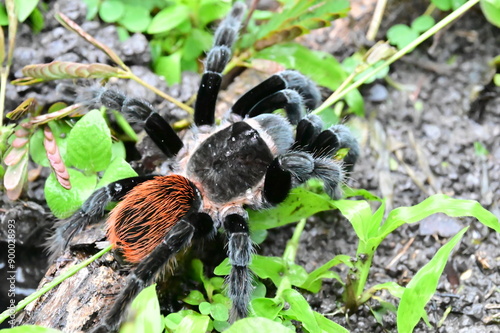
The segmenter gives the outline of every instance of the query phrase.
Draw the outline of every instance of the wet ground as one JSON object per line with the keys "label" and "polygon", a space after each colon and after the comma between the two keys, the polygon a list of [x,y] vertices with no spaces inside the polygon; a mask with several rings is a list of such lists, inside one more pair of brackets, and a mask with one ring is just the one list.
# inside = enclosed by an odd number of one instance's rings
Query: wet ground
{"label": "wet ground", "polygon": [[[477,10],[463,16],[459,22],[391,67],[390,81],[381,80],[361,89],[366,101],[366,116],[362,118],[351,116],[348,122],[357,132],[363,147],[362,156],[352,175],[352,186],[369,190],[387,199],[390,208],[417,204],[433,193],[443,193],[456,198],[477,200],[487,209],[500,217],[500,89],[490,84],[492,72],[487,62],[500,53],[500,30],[487,23]],[[389,236],[378,248],[367,286],[394,280],[403,285],[431,258],[438,248],[463,226],[472,226],[452,256],[448,266],[440,281],[437,292],[427,307],[430,321],[434,326],[442,319],[447,309],[451,310],[442,326],[431,329],[420,323],[417,332],[499,332],[500,282],[498,263],[500,256],[500,236],[472,219],[455,219],[436,215],[419,224],[402,227]],[[21,201],[12,204],[3,196],[0,212],[3,227],[9,219],[17,220],[19,245],[28,244],[38,250],[18,253],[18,276],[28,282],[19,293],[20,297],[31,292],[45,271],[45,264],[39,247],[44,239],[44,227],[54,222],[43,200],[43,180],[48,170],[43,170],[38,180],[29,184],[29,189]],[[15,77],[19,77],[21,66],[55,60],[92,62],[109,62],[104,55],[58,25],[49,12],[45,30],[34,37],[28,27],[21,25],[13,70]],[[57,1],[60,10],[82,25],[85,30],[118,52],[139,76],[181,100],[188,100],[196,91],[198,75],[186,73],[182,86],[169,88],[148,69],[147,42],[143,36],[137,35],[123,45],[117,41],[115,28],[94,22],[84,22],[84,9],[77,2]],[[336,213],[324,213],[311,219],[302,236],[297,261],[310,272],[338,254],[356,254],[356,238],[348,222]],[[368,307],[378,308],[376,301],[370,302],[347,320],[340,314],[335,315],[342,290],[337,283],[327,280],[319,293],[305,296],[315,309],[355,332],[372,332],[395,331],[395,316],[390,313],[384,316],[382,325],[376,322]],[[339,34],[339,26],[321,31],[303,40],[306,45],[344,57],[358,49],[364,42],[360,28],[369,18],[368,14],[356,13],[356,19],[349,21],[347,33]],[[29,87],[8,87],[7,109],[11,109],[28,97],[36,97],[41,104],[49,104],[61,99],[56,93],[56,82]],[[111,82],[127,93],[149,100],[170,119],[179,119],[186,116],[134,82]],[[293,225],[270,231],[268,239],[260,248],[261,253],[280,256],[293,231]],[[244,73],[221,99],[230,101],[242,87],[252,86],[253,73]],[[382,31],[395,23],[405,23],[405,7],[392,8],[383,24]],[[490,152],[485,157],[478,154],[474,145],[477,141]],[[388,294],[381,294],[384,299],[394,302]],[[7,293],[0,290],[0,301]],[[34,270],[33,261],[39,263]]]}

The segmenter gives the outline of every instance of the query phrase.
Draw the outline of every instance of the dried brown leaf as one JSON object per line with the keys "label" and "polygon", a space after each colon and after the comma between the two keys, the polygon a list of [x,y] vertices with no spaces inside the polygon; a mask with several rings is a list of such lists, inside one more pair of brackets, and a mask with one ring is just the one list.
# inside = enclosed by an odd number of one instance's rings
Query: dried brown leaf
{"label": "dried brown leaf", "polygon": [[10,119],[15,120],[19,119],[28,113],[33,112],[37,104],[35,98],[28,98],[12,111],[8,113],[7,113],[6,117]]}
{"label": "dried brown leaf", "polygon": [[58,12],[55,16],[58,21],[67,29],[77,34],[101,50],[118,65],[124,70],[128,71],[128,68],[119,57],[112,49],[98,41],[81,28],[79,25],[67,17],[67,16],[60,12]]}

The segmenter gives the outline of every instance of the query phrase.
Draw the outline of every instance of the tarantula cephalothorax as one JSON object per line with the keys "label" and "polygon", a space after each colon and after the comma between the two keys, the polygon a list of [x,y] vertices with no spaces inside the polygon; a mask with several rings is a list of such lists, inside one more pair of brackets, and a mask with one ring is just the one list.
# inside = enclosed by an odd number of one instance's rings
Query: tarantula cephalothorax
{"label": "tarantula cephalothorax", "polygon": [[[95,331],[115,331],[118,327],[121,315],[129,303],[179,251],[198,238],[214,235],[221,226],[227,234],[229,259],[232,266],[228,280],[228,293],[233,302],[231,320],[247,316],[252,286],[249,268],[253,247],[250,238],[245,207],[260,209],[278,204],[284,200],[292,188],[312,178],[323,180],[326,192],[333,198],[340,198],[340,185],[356,161],[359,153],[358,143],[344,125],[335,125],[323,131],[319,117],[306,114],[306,110],[316,108],[321,95],[311,81],[294,71],[285,71],[272,76],[242,96],[233,106],[222,125],[214,125],[215,104],[221,82],[221,73],[230,58],[232,44],[236,39],[244,9],[242,3],[237,3],[216,31],[214,46],[208,54],[195,108],[193,139],[183,142],[164,119],[146,102],[103,88],[90,90],[84,97],[89,107],[102,104],[109,108],[119,110],[131,119],[143,123],[145,130],[167,157],[172,159],[175,171],[171,174],[133,177],[115,182],[94,192],[73,216],[59,223],[52,239],[52,253],[58,253],[64,249],[74,234],[86,226],[100,220],[104,215],[107,204],[112,201],[121,201],[111,212],[107,221],[107,234],[109,239],[123,254],[126,260],[137,265],[128,278],[126,285]],[[341,148],[349,148],[342,164],[331,158]],[[270,113],[278,109],[285,109],[287,117]]]}

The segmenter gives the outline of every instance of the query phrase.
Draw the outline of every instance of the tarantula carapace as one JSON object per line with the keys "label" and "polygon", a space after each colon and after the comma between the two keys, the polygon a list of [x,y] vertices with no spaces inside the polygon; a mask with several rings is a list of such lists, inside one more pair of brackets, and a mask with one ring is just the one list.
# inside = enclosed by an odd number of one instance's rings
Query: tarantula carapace
{"label": "tarantula carapace", "polygon": [[[242,3],[236,3],[227,18],[222,21],[215,34],[214,46],[208,54],[195,108],[192,138],[183,142],[165,120],[145,101],[127,97],[118,92],[101,88],[93,89],[86,93],[83,101],[90,107],[101,105],[120,111],[132,120],[143,123],[145,130],[166,156],[173,161],[174,170],[171,174],[142,176],[120,180],[94,192],[74,215],[66,220],[59,222],[52,240],[52,251],[57,254],[64,249],[74,234],[86,226],[100,220],[105,215],[105,207],[112,201],[121,201],[111,212],[107,221],[107,234],[110,242],[123,253],[125,259],[136,265],[128,278],[127,283],[95,331],[115,331],[118,327],[121,315],[128,304],[180,250],[199,238],[213,236],[221,227],[226,231],[228,241],[227,251],[232,267],[227,281],[229,298],[233,301],[231,320],[247,316],[252,287],[252,278],[248,268],[253,250],[245,208],[260,209],[279,204],[288,196],[290,190],[311,178],[318,178],[323,181],[326,192],[333,198],[341,197],[340,186],[358,158],[359,146],[346,126],[336,125],[324,130],[321,119],[306,112],[316,107],[320,98],[319,92],[311,81],[296,71],[284,71],[274,75],[243,95],[232,107],[226,119],[219,125],[215,124],[215,105],[222,78],[221,73],[229,60],[232,46],[237,36],[244,10]],[[333,159],[333,155],[341,148],[349,148],[343,164]],[[271,112],[284,108],[286,117]]]}

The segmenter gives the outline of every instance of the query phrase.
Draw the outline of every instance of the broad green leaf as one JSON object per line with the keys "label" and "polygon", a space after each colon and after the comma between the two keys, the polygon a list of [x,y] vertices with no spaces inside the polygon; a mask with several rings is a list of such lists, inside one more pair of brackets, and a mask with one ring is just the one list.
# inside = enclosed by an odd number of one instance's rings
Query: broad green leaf
{"label": "broad green leaf", "polygon": [[200,303],[198,307],[201,314],[206,315],[210,314],[212,306],[209,302],[204,301]]}
{"label": "broad green leaf", "polygon": [[86,5],[87,9],[86,20],[89,21],[93,20],[96,16],[99,10],[99,6],[100,2],[99,0],[83,0],[83,1]]}
{"label": "broad green leaf", "polygon": [[262,298],[254,298],[251,302],[251,307],[257,317],[264,317],[269,319],[274,320],[283,307],[283,304],[274,299],[261,297]]}
{"label": "broad green leaf", "polygon": [[405,288],[401,286],[395,282],[385,282],[387,283],[378,284],[370,288],[368,291],[373,293],[379,290],[386,290],[390,292],[392,296],[399,298],[401,298],[404,292]]}
{"label": "broad green leaf", "polygon": [[125,13],[125,7],[122,1],[115,0],[105,0],[101,5],[99,9],[99,16],[104,22],[111,23],[118,21]]}
{"label": "broad green leaf", "polygon": [[494,77],[493,82],[494,82],[496,86],[500,86],[500,74],[495,74]]}
{"label": "broad green leaf", "polygon": [[218,303],[213,303],[211,307],[210,313],[213,319],[219,321],[227,321],[229,318],[229,310],[224,304]]}
{"label": "broad green leaf", "polygon": [[412,207],[403,207],[395,209],[391,211],[380,231],[380,236],[384,238],[395,229],[404,224],[417,222],[435,213],[443,213],[453,217],[472,216],[488,227],[500,233],[500,224],[496,216],[484,208],[476,201],[470,200],[453,199],[441,194],[437,194],[426,199],[422,202]]}
{"label": "broad green leaf", "polygon": [[115,181],[131,177],[137,176],[137,174],[129,164],[122,158],[115,158],[109,165],[105,171],[102,177],[97,184],[97,188],[105,186]]}
{"label": "broad green leaf", "polygon": [[198,11],[199,27],[205,27],[209,23],[215,20],[219,19],[223,17],[228,13],[231,8],[231,1],[209,0],[202,1]]}
{"label": "broad green leaf", "polygon": [[41,326],[27,325],[22,325],[24,326],[20,326],[7,329],[2,329],[0,332],[5,333],[60,333],[63,332],[55,329],[42,327]]}
{"label": "broad green leaf", "polygon": [[176,333],[195,332],[207,332],[210,322],[210,317],[203,315],[198,315],[192,314],[184,317],[180,323],[175,330]]}
{"label": "broad green leaf", "polygon": [[163,76],[169,85],[172,85],[180,82],[181,76],[181,52],[177,52],[167,56],[162,56],[158,58],[154,65],[154,70],[158,75]]}
{"label": "broad green leaf", "polygon": [[286,43],[272,46],[258,52],[254,56],[255,59],[266,59],[278,62],[288,68],[297,70],[309,77],[318,84],[333,90],[339,87],[347,76],[339,62],[331,55],[325,52],[313,51],[297,43]]}
{"label": "broad green leaf", "polygon": [[358,201],[348,200],[339,200],[334,202],[335,205],[349,221],[352,225],[357,235],[361,242],[367,242],[369,238],[369,232],[372,228],[372,212],[370,207],[367,201],[362,200]]}
{"label": "broad green leaf", "polygon": [[163,319],[160,312],[160,307],[156,291],[156,284],[153,284],[140,292],[131,304],[129,311],[130,314],[127,321],[120,330],[120,333],[159,333],[163,332]]}
{"label": "broad green leaf", "polygon": [[176,329],[184,317],[182,314],[178,313],[171,313],[166,316],[164,321],[166,327],[172,330]]}
{"label": "broad green leaf", "polygon": [[289,309],[283,312],[287,316],[291,317],[293,319],[300,321],[304,327],[308,332],[321,332],[321,331],[315,317],[314,312],[310,307],[310,306],[303,296],[297,291],[293,289],[288,289],[283,292],[283,297],[285,301],[290,305]]}
{"label": "broad green leaf", "polygon": [[182,4],[172,5],[163,9],[154,16],[147,30],[147,33],[152,34],[162,33],[169,31],[173,29],[189,18],[189,7]]}
{"label": "broad green leaf", "polygon": [[229,274],[231,269],[231,265],[229,264],[229,260],[230,259],[226,258],[214,269],[214,274],[217,275],[222,276],[227,275]]}
{"label": "broad green leaf", "polygon": [[318,212],[328,210],[335,209],[333,201],[326,197],[311,192],[299,187],[291,191],[291,192],[285,201],[277,207],[269,210],[253,211],[249,211],[249,218],[252,231],[253,230],[259,230],[273,228],[295,222],[303,218],[306,218]]}
{"label": "broad green leaf", "polygon": [[18,19],[20,22],[24,22],[29,16],[38,4],[39,0],[14,0],[15,5]]}
{"label": "broad green leaf", "polygon": [[125,5],[125,11],[124,15],[120,18],[118,22],[124,26],[128,31],[133,32],[145,32],[150,24],[151,22],[151,17],[148,9],[143,6],[137,5]]}
{"label": "broad green leaf", "polygon": [[[233,325],[228,328],[224,333],[250,333],[261,332],[284,333],[293,333],[294,331],[272,320],[266,318],[260,317],[255,317],[251,318],[247,318],[236,321]],[[193,330],[189,332],[194,332]]]}
{"label": "broad green leaf", "polygon": [[97,183],[97,178],[94,174],[87,176],[76,170],[72,169],[68,169],[72,186],[73,187],[69,190],[64,189],[57,181],[55,176],[52,172],[46,181],[44,191],[47,203],[54,215],[60,219],[66,218],[73,214],[94,191]]}
{"label": "broad green leaf", "polygon": [[452,250],[462,238],[468,227],[463,229],[448,242],[440,248],[431,260],[423,267],[418,271],[406,287],[399,305],[397,315],[397,322],[398,332],[403,333],[411,333],[425,312],[425,306],[435,292],[440,277],[450,256]]}
{"label": "broad green leaf", "polygon": [[388,29],[387,33],[387,37],[390,43],[397,46],[400,50],[401,49],[412,42],[419,36],[418,32],[412,30],[409,26],[402,24],[397,24]]}
{"label": "broad green leaf", "polygon": [[184,302],[191,305],[198,305],[203,302],[206,302],[204,297],[202,293],[200,291],[196,290],[192,290],[187,297],[183,299]]}
{"label": "broad green leaf", "polygon": [[345,328],[329,319],[325,317],[319,313],[314,311],[314,315],[317,322],[322,332],[333,333],[349,333],[349,331]]}
{"label": "broad green leaf", "polygon": [[452,7],[452,1],[450,0],[431,0],[432,5],[433,4],[439,9],[443,11],[447,11],[451,9]]}
{"label": "broad green leaf", "polygon": [[48,162],[46,151],[43,144],[44,140],[44,136],[43,129],[38,128],[32,136],[31,136],[29,148],[30,154],[31,157],[36,164],[46,167],[49,167],[49,160]]}
{"label": "broad green leaf", "polygon": [[320,267],[311,272],[308,276],[306,280],[300,287],[309,291],[316,293],[321,289],[323,279],[328,278],[333,278],[337,280],[341,283],[343,282],[340,276],[336,273],[330,270],[331,268],[340,264],[344,264],[348,266],[348,267],[352,267],[352,263],[349,256],[345,255],[338,255]]}
{"label": "broad green leaf", "polygon": [[4,4],[0,4],[0,26],[7,26],[8,24],[8,15],[5,7]]}
{"label": "broad green leaf", "polygon": [[187,37],[184,43],[182,56],[183,60],[193,60],[198,58],[203,51],[210,49],[212,42],[212,35],[207,31],[199,29],[193,29]]}
{"label": "broad green leaf", "polygon": [[412,30],[413,30],[419,33],[422,33],[426,31],[432,27],[435,23],[435,21],[433,17],[428,15],[423,15],[418,17],[412,22],[411,26]]}
{"label": "broad green leaf", "polygon": [[483,13],[487,20],[492,24],[498,27],[500,27],[500,0],[481,0],[480,2],[480,6]]}
{"label": "broad green leaf", "polygon": [[345,100],[347,104],[350,108],[350,111],[359,116],[364,116],[364,101],[363,97],[359,91],[360,90],[354,89],[345,96]]}
{"label": "broad green leaf", "polygon": [[112,161],[117,158],[124,159],[126,159],[126,151],[124,143],[121,141],[117,141],[112,143]]}
{"label": "broad green leaf", "polygon": [[285,272],[285,268],[283,259],[279,257],[269,257],[257,255],[252,255],[252,261],[250,265],[251,270],[259,277],[262,279],[266,279],[267,278],[271,279],[276,286],[278,285],[283,277],[283,273]]}
{"label": "broad green leaf", "polygon": [[98,110],[92,110],[78,121],[69,134],[67,145],[67,162],[76,167],[83,170],[97,172],[106,169],[110,163],[111,159],[111,141],[110,132],[106,122]]}

